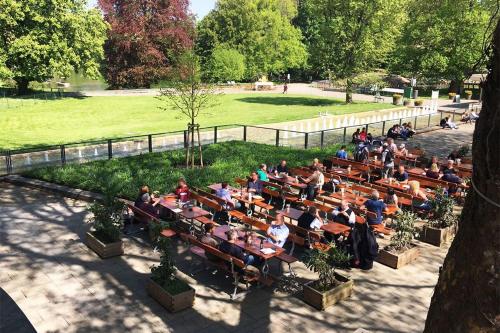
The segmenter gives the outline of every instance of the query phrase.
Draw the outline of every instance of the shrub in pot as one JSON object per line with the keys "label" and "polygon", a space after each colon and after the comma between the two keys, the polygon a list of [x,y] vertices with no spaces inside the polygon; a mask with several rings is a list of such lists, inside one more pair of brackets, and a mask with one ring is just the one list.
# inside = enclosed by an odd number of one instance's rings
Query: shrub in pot
{"label": "shrub in pot", "polygon": [[410,99],[406,99],[403,101],[403,105],[406,106],[412,106],[413,102],[414,101]]}
{"label": "shrub in pot", "polygon": [[402,95],[398,94],[393,94],[393,104],[395,105],[399,105],[401,103]]}
{"label": "shrub in pot", "polygon": [[123,243],[121,239],[121,231],[123,224],[123,211],[125,207],[124,203],[116,198],[117,191],[113,181],[109,181],[104,191],[102,201],[91,203],[86,209],[93,215],[87,221],[92,224],[92,230],[86,233],[86,244],[102,258],[107,258],[123,254]]}
{"label": "shrub in pot", "polygon": [[377,260],[379,262],[393,268],[399,268],[409,263],[417,258],[419,254],[419,252],[415,244],[412,243],[415,233],[415,224],[417,217],[413,212],[404,211],[396,217],[392,226],[395,231],[390,240],[390,244],[380,251]]}
{"label": "shrub in pot", "polygon": [[465,98],[469,100],[471,99],[473,92],[470,90],[465,90],[464,95],[465,93]]}
{"label": "shrub in pot", "polygon": [[417,99],[417,101],[416,99],[414,103],[415,105],[416,106],[422,106],[424,102],[424,100],[422,99]]}
{"label": "shrub in pot", "polygon": [[190,307],[194,304],[195,290],[185,282],[180,279],[176,276],[176,269],[170,253],[170,239],[160,235],[161,231],[170,228],[167,222],[153,223],[150,226],[153,230],[155,237],[154,241],[156,248],[160,253],[160,265],[151,267],[151,276],[146,285],[147,293],[165,308],[171,312],[177,312]]}
{"label": "shrub in pot", "polygon": [[455,98],[456,94],[457,93],[448,93],[449,99],[452,100]]}
{"label": "shrub in pot", "polygon": [[352,280],[347,277],[341,275],[336,272],[336,267],[348,267],[351,258],[349,254],[331,244],[327,249],[312,249],[305,253],[303,260],[308,269],[319,274],[319,280],[308,282],[303,287],[303,291],[304,301],[318,309],[323,310],[332,305],[350,296],[352,292],[354,284]]}
{"label": "shrub in pot", "polygon": [[440,246],[450,240],[455,232],[458,219],[456,215],[453,213],[454,201],[452,197],[448,196],[442,188],[438,188],[435,192],[435,196],[430,199],[431,213],[427,224],[423,228],[420,236],[421,240],[433,245]]}

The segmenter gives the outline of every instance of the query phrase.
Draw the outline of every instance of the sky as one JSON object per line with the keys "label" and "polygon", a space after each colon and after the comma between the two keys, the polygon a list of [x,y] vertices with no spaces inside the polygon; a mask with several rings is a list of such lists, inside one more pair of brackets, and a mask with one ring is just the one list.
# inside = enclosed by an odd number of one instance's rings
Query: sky
{"label": "sky", "polygon": [[[202,19],[209,11],[215,7],[215,4],[216,0],[190,0],[190,5],[191,11],[195,14],[196,14],[198,19]],[[89,7],[93,7],[97,4],[97,0],[89,0]]]}

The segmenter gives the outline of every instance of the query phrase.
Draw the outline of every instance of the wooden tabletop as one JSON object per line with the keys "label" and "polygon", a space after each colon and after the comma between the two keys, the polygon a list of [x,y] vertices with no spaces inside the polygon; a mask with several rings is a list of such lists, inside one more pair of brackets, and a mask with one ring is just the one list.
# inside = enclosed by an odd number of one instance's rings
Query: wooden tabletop
{"label": "wooden tabletop", "polygon": [[176,209],[181,209],[182,211],[178,213],[181,216],[187,219],[192,219],[203,216],[210,215],[210,212],[207,211],[197,206],[195,206],[187,208],[180,208],[177,206],[177,202],[173,200],[163,199],[162,197],[159,204],[169,210],[173,211]]}
{"label": "wooden tabletop", "polygon": [[330,172],[338,174],[344,176],[359,176],[361,173],[361,171],[356,169],[353,167],[349,174],[347,169],[334,167],[330,169]]}
{"label": "wooden tabletop", "polygon": [[357,205],[361,205],[368,200],[368,199],[363,196],[358,196],[352,193],[346,192],[343,197],[341,193],[342,192],[337,192],[330,194],[331,195],[329,196],[338,200],[345,200],[349,202]]}
{"label": "wooden tabletop", "polygon": [[298,220],[300,217],[304,212],[305,211],[299,210],[291,207],[289,208],[285,208],[287,209],[277,211],[277,213],[294,220]]}
{"label": "wooden tabletop", "polygon": [[[243,240],[244,234],[244,230],[237,230],[239,237],[234,244],[241,248],[248,253],[266,260],[279,255],[284,251],[284,249],[264,240],[263,245],[264,248],[271,248],[276,252],[268,254],[265,254],[260,251],[260,239],[257,238],[253,240],[252,244],[248,244]],[[227,240],[226,232],[231,228],[227,225],[222,225],[224,226],[219,226],[214,229],[214,236],[222,240]]]}
{"label": "wooden tabletop", "polygon": [[396,181],[394,180],[393,179],[391,183],[389,179],[381,179],[374,182],[375,184],[387,187],[390,187],[394,189],[402,192],[406,192],[409,187],[408,185],[400,184]]}
{"label": "wooden tabletop", "polygon": [[421,176],[425,176],[426,175],[426,171],[422,168],[417,167],[414,167],[406,169],[407,173]]}
{"label": "wooden tabletop", "polygon": [[[220,183],[216,183],[208,186],[211,190],[216,191],[222,188],[222,184]],[[228,184],[227,189],[232,192],[241,190],[239,189],[238,189],[229,185]]]}
{"label": "wooden tabletop", "polygon": [[268,174],[269,179],[273,180],[277,182],[286,184],[296,188],[303,189],[307,187],[307,184],[298,182],[297,183],[295,178],[290,176],[284,177],[282,177],[276,176],[272,174]]}
{"label": "wooden tabletop", "polygon": [[329,223],[322,225],[321,228],[323,230],[326,232],[336,235],[338,234],[342,234],[346,232],[351,230],[351,227],[348,226],[340,223],[334,222],[329,222]]}
{"label": "wooden tabletop", "polygon": [[399,209],[397,205],[386,205],[387,209],[387,210],[382,213],[387,216],[395,215]]}

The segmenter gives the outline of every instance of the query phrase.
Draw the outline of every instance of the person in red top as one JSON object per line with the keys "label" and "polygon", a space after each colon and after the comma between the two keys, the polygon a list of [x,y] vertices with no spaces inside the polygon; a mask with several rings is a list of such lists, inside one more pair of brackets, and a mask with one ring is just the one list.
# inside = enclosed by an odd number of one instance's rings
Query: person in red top
{"label": "person in red top", "polygon": [[175,193],[178,198],[181,202],[186,202],[189,200],[190,196],[190,191],[188,186],[187,185],[186,181],[182,178],[178,180],[178,186],[175,191]]}
{"label": "person in red top", "polygon": [[367,134],[365,130],[365,128],[363,128],[359,135],[359,139],[363,142],[365,142],[367,138]]}

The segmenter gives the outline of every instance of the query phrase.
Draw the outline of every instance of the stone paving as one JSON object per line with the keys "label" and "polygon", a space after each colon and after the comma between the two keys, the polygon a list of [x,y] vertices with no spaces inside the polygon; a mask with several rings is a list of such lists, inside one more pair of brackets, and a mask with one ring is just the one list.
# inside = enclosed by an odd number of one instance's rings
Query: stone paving
{"label": "stone paving", "polygon": [[[299,332],[353,332],[360,328],[372,332],[422,332],[430,300],[447,247],[439,248],[419,242],[421,255],[415,263],[396,271],[375,262],[373,270],[366,272],[355,270],[347,272],[355,281],[355,292],[351,298],[322,312],[316,310],[302,302],[300,293],[293,295],[268,288],[256,289],[235,301],[229,300],[230,280],[220,273],[201,272],[192,277],[187,275],[192,258],[183,244],[176,241],[174,251],[180,275],[197,290],[194,308],[171,315],[146,294],[145,287],[151,265],[158,263],[159,257],[145,238],[126,238],[126,255],[102,261],[82,243],[82,239],[89,226],[83,222],[87,215],[84,202],[0,182],[0,292],[0,332],[31,332],[29,324],[23,318],[23,313],[38,332]],[[442,141],[457,145],[471,138],[473,125],[464,125],[457,131],[444,130],[423,134],[412,142],[421,142],[428,150],[441,149]],[[302,282],[316,277],[299,262],[293,265]],[[453,146],[447,145],[442,153],[446,155]],[[276,262],[271,268],[276,272]]]}

